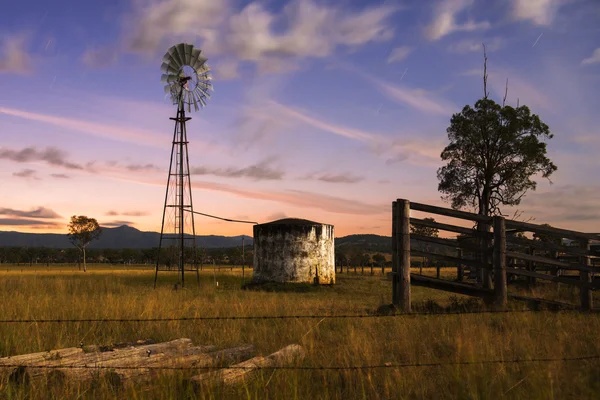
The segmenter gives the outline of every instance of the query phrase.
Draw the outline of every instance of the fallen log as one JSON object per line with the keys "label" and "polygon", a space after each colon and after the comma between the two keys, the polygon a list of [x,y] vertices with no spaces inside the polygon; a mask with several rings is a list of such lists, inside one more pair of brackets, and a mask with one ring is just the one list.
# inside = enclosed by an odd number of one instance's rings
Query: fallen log
{"label": "fallen log", "polygon": [[134,342],[124,342],[108,345],[91,345],[83,346],[83,350],[88,353],[91,352],[105,352],[128,348],[137,347],[145,345],[156,344],[155,340],[149,339],[141,339]]}
{"label": "fallen log", "polygon": [[12,357],[7,360],[3,365],[17,365],[23,367],[17,374],[28,376],[24,379],[31,380],[45,375],[51,371],[58,371],[64,374],[65,368],[59,368],[62,367],[72,368],[75,372],[75,367],[80,367],[90,374],[91,367],[113,363],[118,364],[122,360],[126,360],[130,358],[137,358],[148,357],[148,354],[169,354],[173,355],[182,352],[200,352],[207,349],[211,351],[214,347],[203,347],[195,349],[191,347],[192,343],[191,339],[183,338],[172,341],[104,352],[87,353],[78,347],[76,352],[71,349],[64,349],[48,352],[54,356],[43,356],[44,353],[36,353],[34,357],[27,357],[33,355],[27,355]]}
{"label": "fallen log", "polygon": [[196,368],[200,369],[210,367],[217,367],[241,361],[253,356],[255,352],[254,344],[247,344],[239,346],[225,349],[208,353],[188,355],[176,357],[168,357],[161,355],[151,356],[145,360],[132,360],[129,365],[120,364],[119,367],[126,367],[129,369],[116,369],[112,371],[107,371],[113,382],[117,375],[119,383],[132,382],[138,383],[147,381],[166,371],[156,368],[179,368],[192,369]]}
{"label": "fallen log", "polygon": [[254,355],[254,347],[250,344],[217,351],[215,346],[192,346],[191,339],[178,339],[170,342],[160,343],[122,350],[94,353],[84,353],[78,356],[64,359],[25,364],[13,371],[11,377],[14,382],[29,382],[51,375],[53,379],[67,379],[81,381],[88,381],[95,378],[108,377],[112,385],[120,385],[127,381],[145,381],[163,372],[160,368],[185,368],[204,367],[240,361]]}
{"label": "fallen log", "polygon": [[224,368],[215,372],[201,374],[193,377],[188,381],[197,388],[208,382],[213,381],[220,382],[228,386],[231,386],[245,381],[252,378],[260,368],[272,367],[290,363],[297,359],[303,358],[305,354],[304,349],[299,345],[293,344],[287,346],[276,352],[266,357],[258,356],[227,368]]}
{"label": "fallen log", "polygon": [[67,348],[27,354],[6,357],[0,358],[0,366],[5,365],[11,365],[20,364],[24,365],[42,362],[49,360],[61,359],[79,355],[84,353],[83,349],[76,347]]}

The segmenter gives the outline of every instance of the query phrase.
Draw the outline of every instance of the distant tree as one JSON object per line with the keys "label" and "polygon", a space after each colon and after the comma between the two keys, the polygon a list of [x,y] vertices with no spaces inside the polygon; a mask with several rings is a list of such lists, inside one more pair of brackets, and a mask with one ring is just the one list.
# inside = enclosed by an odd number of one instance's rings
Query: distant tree
{"label": "distant tree", "polygon": [[[410,228],[410,233],[419,235],[424,236],[434,237],[438,237],[439,231],[437,228],[433,228],[414,224],[411,223]],[[434,222],[435,222],[435,218],[424,218],[425,221]]]}
{"label": "distant tree", "polygon": [[500,215],[500,205],[512,206],[518,205],[528,190],[535,190],[536,182],[531,178],[539,174],[544,178],[549,178],[557,168],[546,155],[546,144],[539,139],[549,139],[553,137],[547,125],[525,105],[514,107],[505,105],[506,92],[501,106],[487,97],[487,58],[484,47],[484,97],[476,102],[473,107],[466,105],[461,112],[453,115],[447,131],[450,143],[441,154],[441,159],[448,162],[436,172],[439,180],[438,190],[443,194],[442,199],[450,201],[453,209],[472,207],[481,215]]}
{"label": "distant tree", "polygon": [[72,216],[69,224],[68,225],[69,232],[68,237],[72,244],[81,250],[83,258],[83,264],[84,272],[87,272],[86,263],[86,248],[90,242],[99,238],[102,231],[96,219],[85,216]]}
{"label": "distant tree", "polygon": [[372,256],[373,262],[374,262],[379,266],[380,266],[386,262],[386,257],[379,253],[377,253]]}

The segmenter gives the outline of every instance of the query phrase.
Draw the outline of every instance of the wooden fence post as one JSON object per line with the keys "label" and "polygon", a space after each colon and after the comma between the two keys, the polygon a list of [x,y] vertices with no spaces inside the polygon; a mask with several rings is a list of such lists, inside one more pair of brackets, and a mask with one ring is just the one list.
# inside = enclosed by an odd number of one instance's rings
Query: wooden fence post
{"label": "wooden fence post", "polygon": [[506,230],[504,217],[498,216],[493,216],[494,232],[494,253],[493,257],[494,277],[494,305],[498,308],[505,309],[507,305],[507,289],[506,266]]}
{"label": "wooden fence post", "polygon": [[490,224],[481,222],[478,225],[478,230],[481,235],[480,238],[480,245],[481,257],[480,255],[481,266],[480,275],[483,287],[483,288],[488,289],[492,288],[492,277],[491,271],[489,268],[490,260],[489,253],[490,243],[490,239],[488,235],[490,232]]}
{"label": "wooden fence post", "polygon": [[[588,311],[592,310],[593,306],[592,292],[590,288],[581,286],[580,289],[581,309],[584,311]],[[588,256],[582,256],[580,259],[580,263],[583,266],[588,268],[591,267],[591,261],[589,257],[590,243],[589,239],[585,239],[579,238],[580,248],[584,249],[588,252]],[[592,279],[590,271],[580,271],[579,273],[580,279],[581,284],[592,284]]]}
{"label": "wooden fence post", "polygon": [[395,297],[398,302],[394,304],[399,307],[402,312],[411,312],[410,263],[410,201],[401,199],[396,202],[397,209],[396,214],[397,219],[396,226],[396,253],[394,254],[397,258],[397,272],[393,275],[393,279],[396,283],[396,288]]}
{"label": "wooden fence post", "polygon": [[[464,268],[463,264],[459,264],[457,267],[457,280],[458,282],[462,282],[463,281],[464,273]],[[460,248],[458,248],[457,251],[457,257],[460,259],[462,259],[463,255],[463,250]]]}

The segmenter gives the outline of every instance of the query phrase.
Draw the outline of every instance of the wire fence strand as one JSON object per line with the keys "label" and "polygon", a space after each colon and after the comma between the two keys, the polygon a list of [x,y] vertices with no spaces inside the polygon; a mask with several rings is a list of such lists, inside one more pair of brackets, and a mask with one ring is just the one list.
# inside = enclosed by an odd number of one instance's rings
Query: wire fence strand
{"label": "wire fence strand", "polygon": [[347,371],[382,369],[420,368],[427,367],[462,366],[501,364],[543,363],[600,360],[600,355],[588,355],[586,356],[552,358],[539,358],[499,360],[488,360],[441,362],[407,363],[390,363],[371,365],[345,366],[238,366],[235,365],[231,366],[113,366],[91,365],[29,365],[14,363],[16,364],[0,364],[0,368],[20,368],[45,369],[83,369],[106,370],[136,370],[140,369],[149,370],[217,370],[222,369],[245,370],[303,370],[336,371],[349,370]]}
{"label": "wire fence strand", "polygon": [[407,317],[432,316],[480,315],[485,314],[506,314],[529,313],[570,314],[579,314],[583,315],[594,314],[598,314],[598,310],[588,311],[583,311],[567,309],[561,310],[545,310],[524,309],[520,310],[489,310],[467,311],[453,311],[431,312],[427,311],[406,313],[382,314],[344,314],[304,315],[268,315],[246,316],[210,316],[176,317],[138,318],[91,318],[75,319],[71,318],[37,319],[33,318],[25,319],[1,319],[0,324],[19,323],[136,323],[202,321],[221,321],[232,320],[236,321],[245,320],[288,320],[311,319],[373,319]]}

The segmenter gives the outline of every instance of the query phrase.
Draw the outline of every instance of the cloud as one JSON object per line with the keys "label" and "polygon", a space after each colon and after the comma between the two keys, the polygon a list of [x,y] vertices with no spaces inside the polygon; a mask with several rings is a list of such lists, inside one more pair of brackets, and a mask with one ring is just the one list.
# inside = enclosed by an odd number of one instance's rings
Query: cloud
{"label": "cloud", "polygon": [[70,177],[68,175],[59,173],[54,173],[50,175],[50,176],[57,179],[70,179]]}
{"label": "cloud", "polygon": [[132,143],[138,145],[143,144],[164,148],[164,138],[154,133],[137,129],[122,127],[99,123],[85,121],[36,113],[15,109],[0,107],[0,114],[4,114],[25,119],[47,123],[64,128],[76,130],[85,133],[114,140]]}
{"label": "cloud", "polygon": [[[399,161],[399,156],[404,160],[410,159],[411,162],[419,164],[431,165],[433,160],[438,160],[442,147],[438,148],[438,143],[432,143],[431,141],[407,140],[394,139],[384,135],[347,127],[330,123],[310,115],[304,111],[283,105],[274,101],[269,101],[259,108],[257,112],[264,112],[272,116],[277,116],[281,124],[288,124],[288,121],[299,121],[324,131],[353,140],[365,143],[371,152],[387,160],[392,159]],[[448,116],[453,113],[449,111]]]}
{"label": "cloud", "polygon": [[0,215],[16,217],[34,218],[49,219],[62,218],[61,216],[52,210],[44,207],[39,207],[29,211],[19,210],[7,208],[0,208]]}
{"label": "cloud", "polygon": [[0,42],[0,73],[28,74],[33,71],[31,56],[24,51],[25,47],[25,36],[13,36],[11,37],[5,37],[3,41]]}
{"label": "cloud", "polygon": [[108,67],[113,65],[117,62],[118,58],[118,53],[116,49],[109,47],[101,47],[94,49],[89,49],[85,51],[81,58],[82,63],[88,67],[97,68],[103,68]]}
{"label": "cloud", "polygon": [[284,72],[298,67],[294,60],[308,57],[321,58],[329,56],[340,46],[357,47],[368,43],[389,40],[394,33],[389,18],[400,7],[388,5],[371,6],[360,10],[352,10],[316,3],[310,0],[296,0],[287,4],[278,12],[271,12],[258,2],[248,4],[240,10],[235,10],[230,1],[196,0],[164,0],[151,2],[145,0],[129,19],[130,30],[127,35],[125,47],[130,51],[146,54],[153,54],[163,49],[167,39],[172,41],[176,38],[199,39],[206,54],[228,58],[230,63],[245,61],[254,63],[262,73]]}
{"label": "cloud", "polygon": [[217,168],[205,166],[192,167],[189,173],[196,175],[211,175],[230,178],[249,178],[255,181],[266,180],[281,180],[285,174],[281,169],[271,167],[271,165],[274,160],[273,158],[269,158],[249,166],[238,168],[240,167]]}
{"label": "cloud", "polygon": [[483,77],[483,68],[474,68],[462,72],[457,75],[461,76],[478,76]]}
{"label": "cloud", "polygon": [[389,207],[387,204],[383,205],[374,205],[355,200],[297,190],[269,191],[258,191],[212,182],[193,181],[192,184],[194,188],[208,190],[218,191],[228,193],[236,196],[258,200],[270,201],[287,204],[299,207],[318,209],[328,212],[339,214],[364,215],[376,215],[389,212]]}
{"label": "cloud", "polygon": [[133,211],[117,212],[113,210],[110,210],[104,215],[109,216],[116,216],[120,215],[127,216],[135,216],[137,217],[142,216],[146,216],[150,215],[150,213],[141,211]]}
{"label": "cloud", "polygon": [[132,227],[135,224],[131,221],[123,221],[119,220],[117,221],[113,221],[100,223],[100,227],[113,228],[119,227],[125,225]]}
{"label": "cloud", "polygon": [[512,7],[512,11],[511,15],[514,20],[527,20],[538,25],[550,25],[554,19],[556,13],[560,7],[563,0],[513,0]]}
{"label": "cloud", "polygon": [[498,50],[505,46],[505,40],[499,37],[495,37],[489,40],[477,41],[469,39],[464,39],[452,44],[448,47],[448,51],[461,54],[461,53],[476,52],[483,52],[483,48],[482,43],[485,44],[486,52],[493,52]]}
{"label": "cloud", "polygon": [[437,99],[423,90],[419,89],[410,89],[403,87],[394,85],[369,75],[369,80],[374,83],[377,89],[391,100],[397,103],[405,105],[427,114],[450,115],[455,111],[455,107],[444,100]]}
{"label": "cloud", "polygon": [[238,68],[238,63],[233,60],[228,60],[226,61],[220,61],[215,69],[216,78],[218,79],[225,80],[234,79],[239,77]]}
{"label": "cloud", "polygon": [[596,185],[584,185],[572,184],[560,185],[554,184],[549,189],[542,191],[537,191],[528,193],[519,207],[533,215],[538,216],[538,220],[543,220],[553,224],[558,223],[557,225],[566,229],[572,229],[586,231],[598,232],[597,226],[600,221],[600,213],[597,200],[600,196],[600,186]]}
{"label": "cloud", "polygon": [[43,150],[38,150],[34,147],[28,147],[21,150],[15,150],[4,148],[0,148],[0,159],[5,159],[21,163],[36,161],[43,161],[53,166],[57,166],[75,170],[81,170],[84,168],[80,165],[66,160],[67,154],[62,150],[52,147],[47,147]]}
{"label": "cloud", "polygon": [[508,77],[508,98],[507,103],[515,105],[518,98],[521,105],[528,105],[533,113],[539,113],[538,108],[543,108],[549,110],[554,110],[556,106],[552,96],[548,95],[547,90],[544,86],[537,86],[529,80],[524,79],[511,70],[507,70],[500,68],[494,68],[493,72],[488,72],[488,87],[492,89],[500,99],[504,96],[506,85],[506,80]]}
{"label": "cloud", "polygon": [[13,173],[13,176],[23,178],[29,178],[33,179],[38,180],[41,178],[37,177],[37,173],[35,170],[29,169],[24,169],[20,171]]}
{"label": "cloud", "polygon": [[490,23],[486,21],[476,22],[470,19],[461,24],[456,22],[458,15],[473,5],[473,0],[440,0],[434,7],[432,22],[425,28],[425,37],[429,40],[435,41],[440,39],[445,36],[458,31],[468,31],[481,30],[490,28]]}
{"label": "cloud", "polygon": [[330,183],[357,183],[363,181],[365,177],[353,175],[349,173],[344,174],[322,173],[320,174],[316,173],[312,173],[307,175],[301,179],[308,180],[316,180],[325,182]]}
{"label": "cloud", "polygon": [[288,216],[286,213],[282,212],[277,212],[275,213],[270,215],[265,218],[267,221],[271,221],[283,219],[288,218]]}
{"label": "cloud", "polygon": [[600,63],[600,47],[594,50],[591,56],[581,61],[581,65],[587,65],[596,64]]}
{"label": "cloud", "polygon": [[133,172],[146,171],[160,171],[163,169],[153,164],[149,163],[147,164],[132,164],[125,166],[126,169]]}
{"label": "cloud", "polygon": [[387,61],[388,63],[397,62],[404,60],[412,51],[412,48],[411,48],[407,46],[401,46],[393,49]]}
{"label": "cloud", "polygon": [[7,218],[0,218],[0,226],[25,226],[33,228],[46,229],[53,229],[58,227],[62,227],[63,225],[58,223],[46,221],[42,221],[29,219]]}

